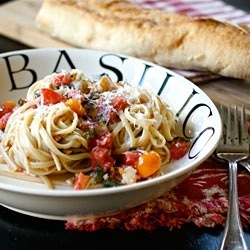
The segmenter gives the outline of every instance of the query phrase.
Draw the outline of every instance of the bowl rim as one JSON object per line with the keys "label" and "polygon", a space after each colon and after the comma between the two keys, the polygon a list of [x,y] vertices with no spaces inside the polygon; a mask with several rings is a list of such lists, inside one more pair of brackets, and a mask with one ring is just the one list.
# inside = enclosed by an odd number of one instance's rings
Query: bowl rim
{"label": "bowl rim", "polygon": [[99,50],[82,48],[34,48],[30,49],[23,49],[0,53],[0,58],[4,57],[8,55],[14,55],[18,53],[29,53],[32,57],[32,53],[42,52],[44,53],[48,52],[52,52],[60,50],[71,51],[89,51],[95,53],[111,53],[117,55],[124,56],[127,58],[141,62],[144,62],[168,72],[181,79],[191,86],[205,97],[215,112],[214,115],[218,116],[218,123],[216,128],[217,132],[217,137],[215,138],[215,142],[208,154],[189,164],[184,169],[180,169],[177,171],[160,176],[155,177],[151,179],[146,180],[129,185],[107,188],[102,188],[82,190],[60,190],[56,189],[50,190],[30,189],[26,187],[19,187],[18,190],[13,185],[0,182],[0,188],[9,191],[26,194],[33,195],[63,197],[77,197],[94,196],[98,196],[109,195],[119,193],[123,193],[135,190],[149,187],[153,185],[160,184],[170,179],[186,174],[198,166],[203,162],[210,157],[217,146],[222,132],[222,126],[219,114],[215,105],[206,93],[192,82],[191,81],[170,69],[149,61],[120,53],[103,50]]}

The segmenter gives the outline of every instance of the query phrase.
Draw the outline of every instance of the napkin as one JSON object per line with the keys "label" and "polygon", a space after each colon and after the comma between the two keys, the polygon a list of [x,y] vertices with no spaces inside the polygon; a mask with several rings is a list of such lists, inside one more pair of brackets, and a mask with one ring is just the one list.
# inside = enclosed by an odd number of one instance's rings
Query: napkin
{"label": "napkin", "polygon": [[[118,228],[130,231],[137,230],[153,230],[159,227],[164,227],[169,229],[180,228],[187,223],[193,223],[199,227],[206,227],[225,226],[228,204],[228,165],[223,162],[220,162],[212,156],[191,172],[187,178],[181,183],[164,195],[154,200],[130,209],[121,212],[115,215],[98,218],[87,219],[83,219],[76,217],[69,218],[65,224],[65,229],[71,230],[88,231],[95,231],[103,229],[114,229]],[[171,0],[167,1],[141,0],[134,1],[148,8],[157,8],[177,12],[186,13],[192,16],[209,16],[220,19],[228,19],[236,24],[244,23],[250,26],[250,15],[243,11],[237,9],[218,0]],[[242,224],[244,228],[250,227],[250,173],[241,166],[238,172],[238,185],[239,207]],[[196,83],[218,79],[220,76],[206,72],[188,71],[176,70],[176,72],[191,80]]]}
{"label": "napkin", "polygon": [[[147,8],[161,9],[170,12],[174,12],[186,14],[193,17],[197,17],[206,16],[210,17],[224,21],[227,20],[232,22],[235,24],[239,24],[243,23],[250,26],[250,14],[242,10],[240,10],[222,1],[216,0],[162,0],[134,0],[134,2],[143,6]],[[181,75],[195,83],[207,82],[219,79],[224,77],[219,75],[213,74],[209,72],[189,71],[181,70],[174,70],[175,72]]]}
{"label": "napkin", "polygon": [[[228,205],[228,165],[211,157],[198,167],[181,183],[164,195],[154,200],[130,209],[125,210],[115,215],[98,218],[88,219],[83,220],[76,217],[69,218],[65,225],[66,229],[92,232],[102,229],[122,229],[130,231],[137,230],[147,230],[151,231],[159,227],[164,227],[169,229],[180,228],[186,223],[192,222],[199,227],[207,227],[224,226],[225,224]],[[238,172],[238,188],[239,206],[242,224],[246,229],[250,224],[250,174],[242,166]]]}

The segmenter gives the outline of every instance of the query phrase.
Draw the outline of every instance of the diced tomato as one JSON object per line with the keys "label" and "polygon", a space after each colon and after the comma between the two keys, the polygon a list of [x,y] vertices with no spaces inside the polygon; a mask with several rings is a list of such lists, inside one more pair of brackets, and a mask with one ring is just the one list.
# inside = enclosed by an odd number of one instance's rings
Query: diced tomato
{"label": "diced tomato", "polygon": [[88,146],[91,148],[94,148],[96,146],[109,149],[111,148],[112,144],[113,137],[111,133],[107,131],[104,132],[99,135],[95,137],[91,137],[88,142]]}
{"label": "diced tomato", "polygon": [[188,151],[190,147],[190,143],[181,138],[177,138],[175,139],[174,139],[170,146],[170,156],[171,160],[177,160],[183,157]]}
{"label": "diced tomato", "polygon": [[0,117],[0,129],[3,130],[5,129],[7,122],[12,113],[13,112],[9,112],[7,113],[6,113]]}
{"label": "diced tomato", "polygon": [[122,154],[124,156],[122,162],[125,166],[133,166],[133,167],[135,166],[138,159],[141,154],[139,151],[135,150],[130,150],[132,151],[127,151]]}
{"label": "diced tomato", "polygon": [[44,105],[55,104],[60,102],[64,102],[66,101],[66,97],[48,88],[42,88],[41,90],[42,102]]}
{"label": "diced tomato", "polygon": [[53,87],[55,87],[63,85],[69,85],[72,81],[70,73],[64,73],[66,74],[61,74],[55,75],[55,76],[52,81]]}
{"label": "diced tomato", "polygon": [[128,103],[125,97],[123,96],[117,95],[119,96],[117,96],[112,100],[112,104],[115,110],[117,111],[124,110],[126,106],[127,108],[128,104]]}
{"label": "diced tomato", "polygon": [[75,174],[75,178],[74,189],[76,190],[80,190],[86,188],[87,185],[90,178],[89,176],[84,174],[81,172]]}
{"label": "diced tomato", "polygon": [[115,121],[115,120],[117,117],[117,112],[121,110],[123,110],[128,106],[127,99],[126,101],[125,97],[119,95],[115,97],[114,98],[111,103],[113,107],[113,110],[111,107],[108,111],[104,109],[104,111],[103,112],[103,107],[106,107],[101,105],[100,104],[99,113],[101,114],[106,113],[106,118],[108,122],[110,122]]}
{"label": "diced tomato", "polygon": [[106,172],[113,167],[115,162],[113,158],[112,158],[110,154],[111,154],[111,150],[106,148],[102,148],[102,147],[97,146],[93,148],[91,152],[91,162],[93,170],[96,170],[97,166],[99,166],[104,170],[102,171]]}

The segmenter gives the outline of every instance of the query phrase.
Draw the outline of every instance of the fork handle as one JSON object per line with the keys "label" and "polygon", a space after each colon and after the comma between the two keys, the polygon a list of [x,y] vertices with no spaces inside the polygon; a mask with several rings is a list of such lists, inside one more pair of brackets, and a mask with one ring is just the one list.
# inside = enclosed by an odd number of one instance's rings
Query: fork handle
{"label": "fork handle", "polygon": [[245,241],[244,237],[244,233],[242,227],[240,219],[238,203],[237,179],[237,162],[235,161],[230,161],[229,164],[229,188],[228,209],[226,223],[224,233],[221,244],[220,250],[247,250],[248,248]]}

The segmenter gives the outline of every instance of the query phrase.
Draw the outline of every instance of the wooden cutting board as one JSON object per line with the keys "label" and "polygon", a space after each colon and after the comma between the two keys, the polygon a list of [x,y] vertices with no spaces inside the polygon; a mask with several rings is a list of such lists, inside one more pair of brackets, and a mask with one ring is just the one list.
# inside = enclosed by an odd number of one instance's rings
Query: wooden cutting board
{"label": "wooden cutting board", "polygon": [[[43,0],[16,0],[0,5],[0,34],[23,43],[33,48],[50,47],[55,47],[68,48],[73,46],[58,40],[52,38],[38,30],[35,25],[35,19]],[[250,111],[250,81],[226,79],[221,79],[216,81],[205,83],[200,83],[199,86],[216,104],[236,104],[243,105]]]}
{"label": "wooden cutting board", "polygon": [[31,47],[37,48],[48,47],[71,47],[73,46],[52,38],[38,30],[35,25],[35,19],[38,12],[42,4],[43,0],[17,0],[15,1],[11,1],[4,4],[0,5],[0,34],[10,38],[18,41]]}

